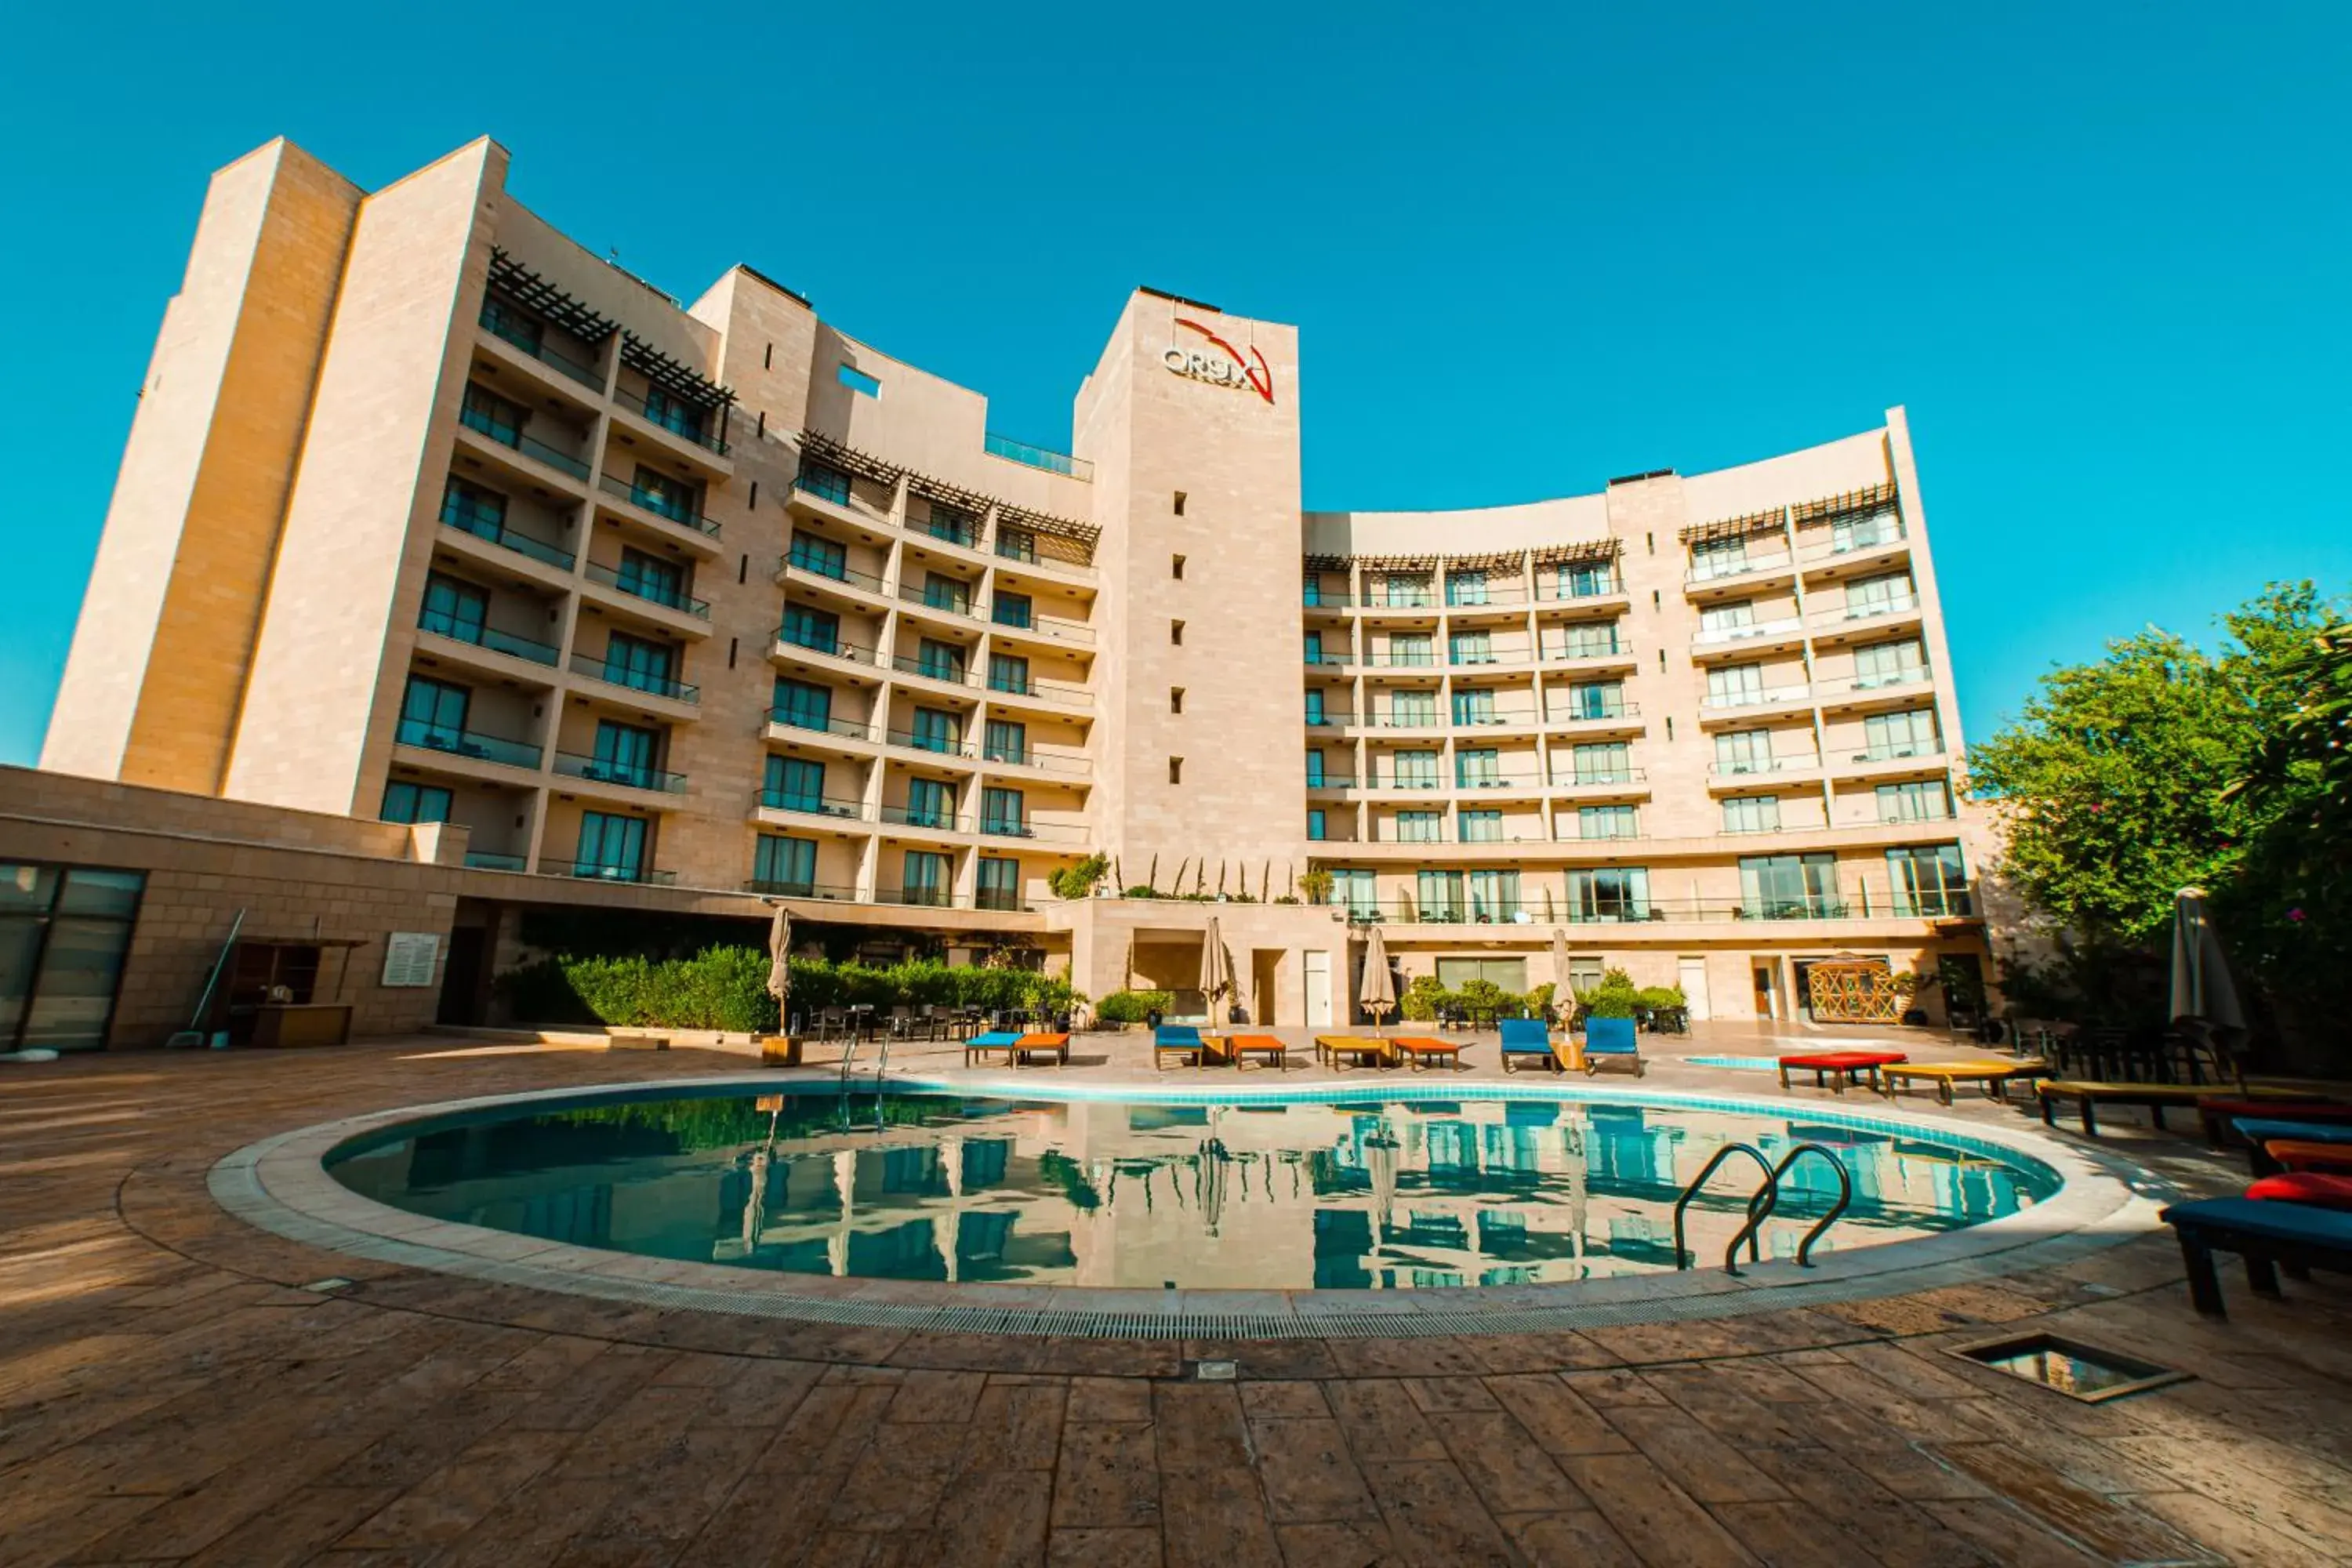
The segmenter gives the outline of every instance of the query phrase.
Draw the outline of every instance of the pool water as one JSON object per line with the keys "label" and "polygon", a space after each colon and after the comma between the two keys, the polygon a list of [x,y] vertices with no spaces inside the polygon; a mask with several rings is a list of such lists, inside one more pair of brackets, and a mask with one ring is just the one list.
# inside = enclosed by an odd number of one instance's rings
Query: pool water
{"label": "pool water", "polygon": [[[570,1244],[659,1258],[836,1277],[1127,1288],[1402,1289],[1569,1281],[1675,1268],[1671,1210],[1684,1185],[1727,1141],[1750,1142],[1776,1161],[1796,1142],[1822,1143],[1850,1173],[1854,1201],[1814,1254],[1927,1236],[2016,1213],[2056,1190],[2048,1170],[1957,1137],[1948,1143],[1839,1120],[1608,1100],[1355,1099],[1222,1104],[990,1099],[936,1093],[844,1096],[829,1092],[609,1100],[396,1128],[330,1158],[332,1175],[360,1194],[412,1213]],[[1751,1162],[1728,1163],[1688,1212],[1689,1245],[1701,1265],[1717,1268],[1760,1176]],[[1767,1258],[1787,1258],[1836,1194],[1835,1173],[1811,1156],[1792,1165],[1762,1241]]]}

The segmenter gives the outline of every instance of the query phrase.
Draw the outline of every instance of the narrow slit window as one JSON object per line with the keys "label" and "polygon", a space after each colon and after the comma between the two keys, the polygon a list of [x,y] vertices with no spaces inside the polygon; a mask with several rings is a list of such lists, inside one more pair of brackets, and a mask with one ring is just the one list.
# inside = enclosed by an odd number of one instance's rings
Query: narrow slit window
{"label": "narrow slit window", "polygon": [[1180,553],[1171,555],[1171,577],[1175,580],[1183,580],[1185,574],[1186,556]]}
{"label": "narrow slit window", "polygon": [[1183,759],[1180,757],[1170,757],[1168,764],[1169,783],[1172,785],[1181,785]]}
{"label": "narrow slit window", "polygon": [[1187,496],[1186,492],[1177,491],[1173,493],[1173,515],[1180,516],[1185,515]]}
{"label": "narrow slit window", "polygon": [[1182,714],[1185,691],[1181,687],[1170,689],[1170,705],[1171,713]]}
{"label": "narrow slit window", "polygon": [[1181,620],[1171,620],[1171,646],[1181,646],[1183,641],[1184,622]]}

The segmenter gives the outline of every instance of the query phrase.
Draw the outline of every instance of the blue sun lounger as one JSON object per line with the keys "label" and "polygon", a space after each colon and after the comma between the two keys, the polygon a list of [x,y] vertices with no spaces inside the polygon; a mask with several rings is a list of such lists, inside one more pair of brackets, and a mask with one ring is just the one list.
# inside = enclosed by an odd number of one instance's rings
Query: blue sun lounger
{"label": "blue sun lounger", "polygon": [[1016,1063],[1021,1035],[1018,1031],[992,1031],[975,1036],[965,1043],[965,1062],[968,1067],[975,1059],[993,1051],[1004,1051],[1008,1065]]}
{"label": "blue sun lounger", "polygon": [[1189,1056],[1192,1065],[1201,1065],[1205,1059],[1207,1048],[1197,1026],[1186,1025],[1160,1025],[1155,1031],[1153,1047],[1155,1068],[1164,1068],[1163,1054],[1171,1052]]}
{"label": "blue sun lounger", "polygon": [[1539,1019],[1517,1018],[1499,1020],[1501,1064],[1507,1075],[1532,1058],[1552,1070],[1565,1070],[1553,1048],[1548,1026]]}
{"label": "blue sun lounger", "polygon": [[2291,1278],[2306,1279],[2313,1268],[2352,1274],[2352,1213],[2287,1202],[2224,1198],[2177,1205],[2163,1211],[2160,1217],[2174,1227],[2181,1247],[2193,1304],[2200,1314],[2226,1317],[2213,1257],[2214,1252],[2237,1253],[2244,1261],[2251,1289],[2263,1296],[2280,1296],[2276,1271],[2283,1268]]}
{"label": "blue sun lounger", "polygon": [[1596,1070],[1601,1058],[1613,1058],[1629,1062],[1637,1077],[1645,1074],[1645,1065],[1641,1058],[1633,1020],[1630,1018],[1611,1018],[1592,1017],[1586,1020],[1583,1051],[1585,1071],[1591,1077]]}
{"label": "blue sun lounger", "polygon": [[2274,1118],[2232,1118],[2231,1126],[2250,1146],[2250,1167],[2252,1175],[2259,1177],[2278,1173],[2281,1166],[2267,1155],[2266,1143],[2276,1141],[2352,1145],[2352,1125],[2296,1121],[2289,1114]]}

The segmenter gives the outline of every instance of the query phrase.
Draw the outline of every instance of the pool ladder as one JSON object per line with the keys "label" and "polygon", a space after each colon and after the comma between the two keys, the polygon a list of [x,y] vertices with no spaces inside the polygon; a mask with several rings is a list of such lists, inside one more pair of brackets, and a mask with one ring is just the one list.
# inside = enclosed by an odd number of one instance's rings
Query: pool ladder
{"label": "pool ladder", "polygon": [[1736,1277],[1741,1274],[1737,1258],[1743,1242],[1747,1245],[1751,1263],[1760,1261],[1759,1231],[1779,1205],[1782,1177],[1801,1157],[1810,1152],[1822,1158],[1837,1176],[1839,1191],[1835,1204],[1800,1240],[1796,1259],[1801,1267],[1811,1267],[1810,1254],[1814,1245],[1852,1204],[1852,1180],[1845,1167],[1826,1146],[1807,1141],[1792,1146],[1776,1165],[1752,1143],[1736,1142],[1721,1146],[1684,1189],[1673,1209],[1675,1257],[1677,1269],[1694,1268],[1695,1259],[1685,1245],[1685,1211],[1717,1169],[1735,1155],[1744,1154],[1756,1162],[1765,1179],[1748,1199],[1747,1221],[1731,1240],[1725,1257],[1725,1271]]}

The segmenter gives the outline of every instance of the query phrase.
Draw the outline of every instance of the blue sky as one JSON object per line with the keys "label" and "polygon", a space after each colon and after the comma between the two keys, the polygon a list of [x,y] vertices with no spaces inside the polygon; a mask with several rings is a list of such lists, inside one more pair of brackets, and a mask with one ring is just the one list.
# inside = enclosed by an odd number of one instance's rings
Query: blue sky
{"label": "blue sky", "polygon": [[740,258],[802,289],[844,331],[991,395],[996,429],[1062,447],[1071,395],[1130,286],[1142,282],[1302,326],[1307,502],[1311,508],[1466,506],[1590,491],[1618,472],[1721,468],[1873,426],[1890,403],[1910,407],[1969,731],[1986,735],[2044,668],[2150,623],[2207,637],[2213,616],[2277,577],[2352,583],[2344,479],[2352,321],[2342,292],[2352,237],[2352,13],[2340,5],[1868,6],[779,6],[731,35],[709,14],[596,2],[553,7],[38,7],[10,25],[22,71],[0,104],[0,199],[14,221],[0,263],[15,368],[0,394],[0,452],[18,479],[0,653],[0,761],[36,755],[160,311],[178,280],[209,171],[280,132],[372,186],[486,132],[509,146],[520,198],[580,239],[686,297]]}

